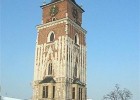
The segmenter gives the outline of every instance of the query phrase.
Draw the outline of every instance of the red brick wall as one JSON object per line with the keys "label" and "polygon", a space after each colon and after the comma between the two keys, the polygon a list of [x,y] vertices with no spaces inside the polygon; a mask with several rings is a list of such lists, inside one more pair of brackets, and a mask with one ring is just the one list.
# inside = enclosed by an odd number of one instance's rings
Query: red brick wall
{"label": "red brick wall", "polygon": [[65,17],[66,16],[67,8],[67,2],[65,1],[61,2],[58,3],[54,4],[53,4],[46,6],[43,7],[43,15],[42,16],[43,20],[43,24],[47,22],[50,22],[52,18],[51,14],[50,16],[50,11],[51,7],[55,5],[56,6],[58,7],[59,11],[54,17],[57,19],[61,19]]}
{"label": "red brick wall", "polygon": [[[66,17],[66,13],[68,13],[68,17],[72,20],[75,20],[72,14],[73,8],[76,8],[78,11],[78,17],[77,21],[80,23],[82,23],[82,11],[70,1],[69,0],[65,0],[54,4],[44,6],[43,8],[43,12],[42,16],[43,20],[43,24],[44,24],[51,21],[52,20],[52,16],[50,14],[50,8],[55,5],[56,6],[60,9],[59,10],[58,15],[57,13],[54,17],[57,19],[61,19]],[[55,39],[58,39],[59,36],[66,35],[65,32],[65,24],[60,24],[58,25],[52,26],[48,28],[44,29],[41,29],[39,32],[38,40],[38,44],[48,43],[47,42],[47,38],[50,31],[54,31],[55,33]],[[82,33],[74,27],[73,26],[69,24],[68,26],[69,30],[69,35],[68,33],[69,37],[71,37],[73,40],[76,33],[77,33],[79,37],[79,43],[83,45],[86,45],[85,41],[84,34]]]}
{"label": "red brick wall", "polygon": [[69,24],[68,27],[69,28],[69,32],[68,36],[74,40],[75,34],[77,33],[79,37],[79,44],[84,45],[86,45],[85,39],[85,35],[80,31],[76,29],[73,25]]}
{"label": "red brick wall", "polygon": [[42,29],[39,31],[38,40],[38,44],[42,44],[47,43],[47,40],[49,32],[54,31],[55,36],[55,40],[57,40],[59,36],[60,36],[64,35],[62,36],[66,35],[65,32],[65,24],[61,24],[53,26],[46,28]]}

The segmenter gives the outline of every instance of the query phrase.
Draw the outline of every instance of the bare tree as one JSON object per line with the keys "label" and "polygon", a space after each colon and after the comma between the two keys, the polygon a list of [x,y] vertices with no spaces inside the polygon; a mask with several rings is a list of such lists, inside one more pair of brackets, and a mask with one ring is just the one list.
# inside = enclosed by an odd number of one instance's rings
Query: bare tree
{"label": "bare tree", "polygon": [[118,84],[116,84],[115,87],[114,91],[112,91],[108,94],[103,97],[103,100],[128,100],[132,98],[132,94],[129,90],[125,89],[121,90]]}

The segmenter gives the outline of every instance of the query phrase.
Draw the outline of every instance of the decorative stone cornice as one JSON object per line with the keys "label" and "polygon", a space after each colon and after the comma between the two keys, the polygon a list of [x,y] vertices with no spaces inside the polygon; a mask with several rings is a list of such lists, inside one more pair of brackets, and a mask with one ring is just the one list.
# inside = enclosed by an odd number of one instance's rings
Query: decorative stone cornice
{"label": "decorative stone cornice", "polygon": [[58,20],[46,23],[47,24],[41,24],[36,26],[37,30],[38,30],[49,27],[63,23],[66,23],[66,18],[65,18]]}
{"label": "decorative stone cornice", "polygon": [[72,24],[72,25],[83,33],[86,34],[87,32],[87,31],[77,24],[72,20],[71,19],[67,17],[68,18],[64,18],[59,20],[54,21],[44,24],[37,25],[36,27],[38,31],[41,29],[42,29],[56,25],[64,23],[69,24],[69,23]]}

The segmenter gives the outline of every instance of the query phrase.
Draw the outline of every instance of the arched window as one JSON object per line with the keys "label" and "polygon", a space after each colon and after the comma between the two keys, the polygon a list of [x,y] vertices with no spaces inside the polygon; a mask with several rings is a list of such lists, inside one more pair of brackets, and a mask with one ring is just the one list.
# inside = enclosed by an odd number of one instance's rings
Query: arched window
{"label": "arched window", "polygon": [[54,39],[54,35],[55,34],[51,33],[50,37],[50,41],[51,43]]}
{"label": "arched window", "polygon": [[57,19],[54,17],[53,16],[52,21],[55,21]]}
{"label": "arched window", "polygon": [[51,31],[48,35],[48,42],[53,42],[55,38],[55,35],[53,31]]}
{"label": "arched window", "polygon": [[52,75],[52,63],[49,63],[48,70],[48,75]]}
{"label": "arched window", "polygon": [[78,34],[75,34],[74,41],[74,43],[79,45],[79,38]]}

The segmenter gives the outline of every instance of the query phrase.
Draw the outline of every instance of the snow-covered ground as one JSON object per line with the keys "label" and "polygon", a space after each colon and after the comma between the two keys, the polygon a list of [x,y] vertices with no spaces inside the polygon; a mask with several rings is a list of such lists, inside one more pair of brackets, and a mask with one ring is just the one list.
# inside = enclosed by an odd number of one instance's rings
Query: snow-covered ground
{"label": "snow-covered ground", "polygon": [[[1,100],[23,100],[21,99],[12,98],[8,97],[3,97],[2,95]],[[91,99],[86,99],[89,100],[93,100]]]}
{"label": "snow-covered ground", "polygon": [[12,98],[8,97],[3,97],[2,95],[1,100],[23,100],[21,99]]}
{"label": "snow-covered ground", "polygon": [[93,100],[91,99],[86,99],[89,100]]}

